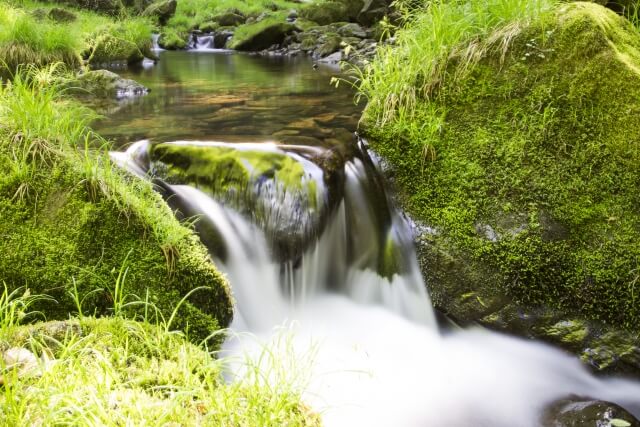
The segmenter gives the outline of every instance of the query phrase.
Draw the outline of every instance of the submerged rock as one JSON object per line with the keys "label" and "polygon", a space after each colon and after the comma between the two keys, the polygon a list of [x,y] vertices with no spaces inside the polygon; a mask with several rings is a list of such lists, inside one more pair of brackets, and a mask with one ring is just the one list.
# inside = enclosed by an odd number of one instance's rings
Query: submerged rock
{"label": "submerged rock", "polygon": [[133,80],[123,78],[113,72],[106,70],[89,71],[79,75],[76,80],[68,83],[68,92],[78,96],[86,96],[110,99],[120,99],[146,95],[150,90]]}
{"label": "submerged rock", "polygon": [[640,421],[625,409],[613,403],[575,396],[557,401],[547,407],[543,415],[541,422],[545,427],[582,427],[586,426],[601,427],[640,427]]}
{"label": "submerged rock", "polygon": [[[636,346],[640,312],[637,261],[640,250],[640,214],[636,205],[640,182],[640,159],[637,149],[640,137],[640,36],[628,21],[595,3],[562,4],[539,20],[514,31],[496,30],[494,42],[471,61],[461,53],[450,56],[445,79],[428,83],[422,75],[406,76],[431,89],[430,101],[417,101],[414,124],[428,130],[416,135],[368,126],[372,146],[388,160],[388,173],[400,191],[400,202],[422,227],[416,239],[422,267],[436,307],[464,323],[492,319],[489,323],[520,334],[521,319],[552,319],[552,323],[526,324],[550,340],[579,353],[599,347],[586,342],[579,323],[561,323],[586,318],[595,320],[598,332],[590,339],[604,338],[613,329],[628,329],[633,333],[619,335],[617,344],[594,354],[607,354],[640,372],[635,356],[625,349]],[[599,369],[606,365],[584,355]]]}

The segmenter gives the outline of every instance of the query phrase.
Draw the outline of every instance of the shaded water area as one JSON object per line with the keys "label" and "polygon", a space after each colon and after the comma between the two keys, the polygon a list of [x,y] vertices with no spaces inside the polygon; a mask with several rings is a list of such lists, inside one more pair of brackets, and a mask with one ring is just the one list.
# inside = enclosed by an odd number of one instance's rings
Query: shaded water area
{"label": "shaded water area", "polygon": [[[572,394],[613,401],[640,415],[640,384],[624,379],[595,379],[575,358],[543,344],[511,338],[480,329],[441,332],[438,328],[413,247],[411,222],[392,206],[374,154],[353,136],[359,112],[348,90],[334,91],[328,83],[333,72],[312,69],[310,60],[265,58],[202,52],[198,53],[164,53],[157,68],[127,75],[151,87],[152,94],[113,111],[99,131],[122,145],[141,140],[113,156],[116,162],[144,179],[152,179],[179,217],[197,217],[196,227],[218,267],[228,276],[236,299],[235,316],[232,329],[240,335],[228,339],[223,351],[234,360],[243,354],[264,370],[265,381],[289,380],[300,385],[306,402],[320,412],[327,426],[538,426],[546,404]],[[248,368],[245,363],[230,363],[229,378]],[[228,175],[239,168],[247,173]]]}
{"label": "shaded water area", "polygon": [[107,119],[98,122],[94,127],[104,136],[115,141],[120,145],[142,139],[163,140],[190,139],[236,141],[240,142],[274,140],[284,143],[333,146],[350,137],[357,124],[361,109],[354,105],[353,92],[343,85],[337,90],[330,84],[330,78],[336,74],[336,69],[320,65],[316,70],[308,58],[263,57],[221,52],[160,52],[161,59],[155,66],[122,72],[123,77],[134,79],[152,90],[147,96],[128,100],[124,103],[107,106]]}

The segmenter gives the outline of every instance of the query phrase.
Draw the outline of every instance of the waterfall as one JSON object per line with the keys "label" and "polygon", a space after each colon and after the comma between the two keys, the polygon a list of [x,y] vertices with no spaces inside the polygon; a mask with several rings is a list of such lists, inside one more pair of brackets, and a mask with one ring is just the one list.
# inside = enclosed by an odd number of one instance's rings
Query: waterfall
{"label": "waterfall", "polygon": [[159,42],[160,34],[154,34],[156,33],[152,34],[152,50],[156,52],[162,51],[165,49],[163,49],[159,46]]}
{"label": "waterfall", "polygon": [[[640,384],[625,380],[595,378],[574,358],[545,345],[508,337],[478,329],[441,334],[437,329],[430,303],[416,260],[408,221],[396,210],[382,192],[375,164],[364,151],[345,163],[342,196],[321,232],[299,257],[282,261],[274,260],[267,236],[257,224],[228,205],[192,186],[163,184],[163,188],[179,199],[183,208],[215,227],[225,247],[224,257],[214,255],[216,264],[229,278],[236,300],[236,313],[232,329],[243,334],[230,338],[224,348],[227,355],[236,356],[244,354],[265,370],[266,380],[279,375],[272,363],[281,363],[286,375],[296,375],[295,365],[302,368],[305,401],[322,414],[326,426],[428,426],[433,425],[470,426],[537,426],[544,405],[570,394],[584,395],[625,405],[628,410],[640,415]],[[116,162],[139,176],[149,173],[148,142],[139,142],[124,153],[113,153]],[[242,364],[231,364],[230,371],[242,374]],[[276,360],[265,360],[264,345]]]}

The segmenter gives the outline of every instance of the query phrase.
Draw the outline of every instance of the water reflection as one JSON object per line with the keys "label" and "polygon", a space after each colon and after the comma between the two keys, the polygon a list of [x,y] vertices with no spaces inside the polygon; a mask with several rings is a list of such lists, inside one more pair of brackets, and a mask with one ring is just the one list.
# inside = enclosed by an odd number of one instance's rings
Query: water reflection
{"label": "water reflection", "polygon": [[309,58],[265,57],[225,53],[161,52],[161,61],[154,67],[121,72],[124,77],[136,80],[151,89],[151,94],[110,108],[105,114],[106,118],[97,122],[94,126],[98,132],[119,146],[144,138],[160,141],[187,139],[241,141],[275,140],[284,143],[333,146],[352,136],[361,112],[361,107],[354,104],[352,90],[344,85],[337,89],[330,84],[331,77],[337,74],[335,69],[321,67],[315,70]]}

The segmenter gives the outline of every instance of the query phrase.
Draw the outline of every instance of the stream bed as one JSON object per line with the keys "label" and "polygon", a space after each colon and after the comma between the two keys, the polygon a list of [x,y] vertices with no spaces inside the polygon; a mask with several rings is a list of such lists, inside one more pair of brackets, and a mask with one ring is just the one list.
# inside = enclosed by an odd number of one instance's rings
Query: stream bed
{"label": "stream bed", "polygon": [[[215,235],[216,245],[209,245],[214,261],[230,280],[237,303],[232,336],[224,346],[224,354],[230,357],[229,378],[253,365],[265,371],[265,381],[289,381],[303,389],[305,399],[328,426],[539,426],[545,405],[572,394],[615,402],[640,416],[640,384],[626,379],[595,379],[575,358],[543,344],[508,337],[480,329],[439,331],[413,249],[411,222],[393,207],[382,182],[375,155],[354,135],[360,111],[347,87],[334,88],[328,83],[335,70],[314,68],[306,58],[267,58],[220,52],[163,52],[157,66],[125,74],[152,89],[151,94],[111,109],[96,129],[123,150],[113,156],[118,163],[143,176],[163,168],[147,159],[153,143],[169,143],[164,150],[222,150],[239,154],[245,163],[253,159],[246,151],[262,153],[282,164],[300,165],[302,177],[314,191],[286,188],[278,180],[279,171],[244,181],[243,197],[234,204],[207,186],[172,179],[162,185],[164,195],[179,202],[180,209],[198,216],[197,230]],[[274,257],[274,229],[287,231],[286,226],[268,227],[277,221],[288,221],[287,212],[301,207],[322,217],[302,238],[307,243]],[[316,161],[337,150],[350,154],[341,156],[335,182],[327,184],[326,171]],[[274,214],[259,218],[242,203],[256,198]],[[142,139],[151,141],[130,145]]]}

